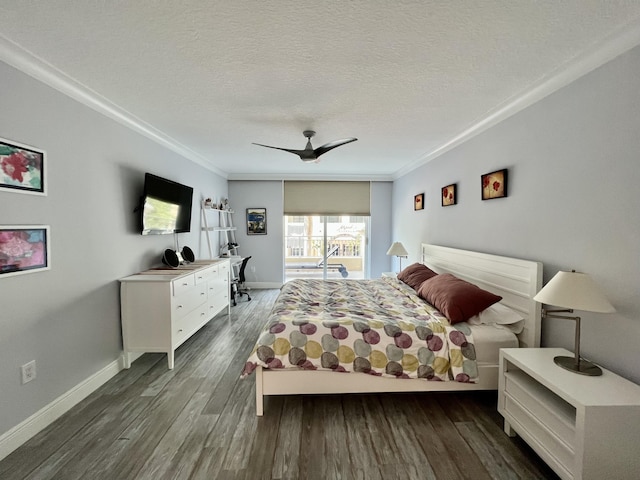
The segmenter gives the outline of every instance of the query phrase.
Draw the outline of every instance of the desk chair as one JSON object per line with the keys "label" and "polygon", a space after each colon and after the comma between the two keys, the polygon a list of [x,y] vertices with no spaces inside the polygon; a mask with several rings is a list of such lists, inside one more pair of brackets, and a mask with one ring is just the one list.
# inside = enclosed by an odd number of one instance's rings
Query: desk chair
{"label": "desk chair", "polygon": [[244,258],[243,259],[240,268],[238,278],[232,279],[231,289],[231,293],[234,307],[237,304],[236,299],[236,295],[240,296],[245,295],[248,297],[248,301],[252,301],[248,290],[244,287],[245,279],[245,271],[248,261],[253,257],[249,256]]}

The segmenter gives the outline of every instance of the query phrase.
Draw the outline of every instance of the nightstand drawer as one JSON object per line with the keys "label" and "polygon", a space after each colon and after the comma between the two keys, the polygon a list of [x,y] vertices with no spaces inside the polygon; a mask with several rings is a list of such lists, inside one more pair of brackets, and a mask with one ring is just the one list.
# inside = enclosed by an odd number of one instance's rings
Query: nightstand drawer
{"label": "nightstand drawer", "polygon": [[569,447],[573,449],[575,440],[575,431],[576,411],[574,407],[567,403],[545,387],[521,371],[515,370],[505,373],[505,394],[514,399],[527,410]]}
{"label": "nightstand drawer", "polygon": [[505,397],[505,412],[506,416],[515,428],[518,433],[530,443],[535,442],[532,446],[538,453],[542,457],[550,464],[555,462],[559,466],[569,472],[574,470],[575,457],[573,449],[548,430],[546,426],[541,423],[527,410],[523,407],[515,400],[507,394]]}

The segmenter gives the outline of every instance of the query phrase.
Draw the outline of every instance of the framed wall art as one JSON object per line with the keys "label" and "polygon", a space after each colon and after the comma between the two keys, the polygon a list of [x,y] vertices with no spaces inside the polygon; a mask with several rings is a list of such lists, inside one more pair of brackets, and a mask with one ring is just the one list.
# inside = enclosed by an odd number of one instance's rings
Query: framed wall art
{"label": "framed wall art", "polygon": [[424,193],[420,193],[422,194],[415,195],[414,198],[414,210],[423,210],[424,208]]}
{"label": "framed wall art", "polygon": [[456,189],[456,184],[452,184],[447,186],[446,186],[441,189],[441,196],[442,206],[449,206],[457,204]]}
{"label": "framed wall art", "polygon": [[0,190],[5,190],[20,193],[24,193],[40,195],[46,195],[45,156],[45,152],[41,150],[14,142],[0,138]]}
{"label": "framed wall art", "polygon": [[481,177],[482,195],[482,200],[487,200],[491,199],[507,197],[508,169],[502,169],[482,175]]}
{"label": "framed wall art", "polygon": [[8,276],[37,272],[50,269],[50,227],[46,225],[26,225],[22,226],[0,226],[0,278]]}
{"label": "framed wall art", "polygon": [[267,235],[267,227],[266,208],[246,208],[247,231],[247,235]]}

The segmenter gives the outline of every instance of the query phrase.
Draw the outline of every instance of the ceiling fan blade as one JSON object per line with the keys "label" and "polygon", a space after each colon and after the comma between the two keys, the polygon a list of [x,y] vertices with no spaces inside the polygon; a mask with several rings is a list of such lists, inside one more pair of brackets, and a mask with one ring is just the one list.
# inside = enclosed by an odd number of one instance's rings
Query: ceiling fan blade
{"label": "ceiling fan blade", "polygon": [[316,158],[329,151],[337,147],[353,142],[357,140],[357,138],[346,138],[348,139],[343,139],[330,142],[323,145],[315,149],[314,152]]}
{"label": "ceiling fan blade", "polygon": [[295,154],[301,156],[307,152],[306,150],[302,150],[290,149],[279,147],[272,146],[256,143],[255,142],[252,144],[256,145],[261,146],[268,148],[276,149],[284,151]]}

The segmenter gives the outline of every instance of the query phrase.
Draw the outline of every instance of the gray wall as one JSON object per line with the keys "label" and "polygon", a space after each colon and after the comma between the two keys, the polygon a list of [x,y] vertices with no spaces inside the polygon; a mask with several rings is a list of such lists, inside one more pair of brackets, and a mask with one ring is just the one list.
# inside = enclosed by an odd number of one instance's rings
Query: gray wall
{"label": "gray wall", "polygon": [[[192,219],[192,233],[179,235],[180,246],[189,245],[202,257],[201,246],[199,199],[204,195],[227,195],[227,181],[4,64],[0,62],[0,137],[44,149],[47,153],[48,193],[47,197],[0,192],[0,224],[47,224],[51,226],[52,270],[0,279],[0,435],[117,359],[121,353],[118,279],[158,263],[163,250],[174,246],[174,236],[143,237],[137,233],[135,216],[132,212],[142,191],[144,172],[148,171],[194,187],[194,207]],[[29,384],[20,385],[20,366],[34,358],[37,362],[37,379]]]}
{"label": "gray wall", "polygon": [[[229,182],[229,194],[234,212],[234,223],[238,228],[236,238],[243,256],[252,255],[246,273],[247,282],[256,287],[273,287],[281,285],[284,278],[283,237],[284,233],[283,218],[283,188],[282,181],[233,181]],[[390,258],[386,256],[386,251],[389,247],[391,236],[391,204],[392,182],[372,182],[371,195],[372,219],[370,229],[370,270],[372,278],[379,277],[381,272],[390,270]],[[267,207],[267,235],[246,236],[245,209],[251,207]],[[255,268],[255,272],[250,269],[249,265]]]}
{"label": "gray wall", "polygon": [[[640,166],[639,162],[640,148],[640,48],[635,48],[491,129],[396,181],[394,185],[394,237],[404,242],[411,254],[410,260],[418,260],[420,241],[535,260],[543,262],[545,283],[559,270],[573,269],[589,273],[600,285],[618,312],[611,315],[578,312],[582,319],[582,355],[640,384],[640,350],[636,347],[640,333],[640,303],[637,298],[640,287]],[[509,198],[480,201],[480,175],[504,167],[509,169]],[[549,319],[543,321],[543,345],[573,348],[574,322]],[[454,182],[458,183],[459,197],[458,206],[440,207],[440,188]],[[411,207],[413,194],[425,192],[425,210],[414,212]]]}
{"label": "gray wall", "polygon": [[[254,287],[280,287],[283,282],[283,266],[284,262],[283,241],[283,208],[282,181],[229,181],[229,194],[231,207],[234,211],[233,218],[234,224],[237,228],[236,239],[239,246],[239,253],[243,256],[252,255],[245,272],[246,281]],[[246,220],[246,208],[266,208],[267,214],[267,235],[247,235]]]}

